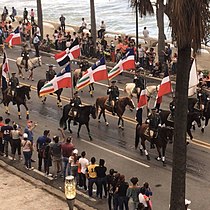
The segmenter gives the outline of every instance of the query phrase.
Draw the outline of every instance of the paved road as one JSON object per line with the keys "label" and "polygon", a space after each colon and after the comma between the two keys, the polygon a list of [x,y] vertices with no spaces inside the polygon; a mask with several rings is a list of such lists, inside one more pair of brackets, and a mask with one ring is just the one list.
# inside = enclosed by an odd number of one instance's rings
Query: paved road
{"label": "paved road", "polygon": [[[138,150],[137,152],[134,148],[135,123],[128,118],[134,119],[135,112],[131,113],[128,109],[124,115],[129,119],[125,121],[125,130],[118,129],[116,117],[110,115],[107,117],[110,124],[107,128],[103,122],[99,123],[95,120],[90,120],[90,127],[93,139],[92,143],[88,139],[86,128],[81,129],[81,139],[77,139],[75,135],[77,127],[73,127],[73,132],[74,142],[79,149],[79,151],[86,150],[88,154],[88,158],[95,155],[97,159],[104,158],[108,168],[114,168],[125,175],[127,180],[133,176],[138,176],[141,184],[145,181],[149,182],[154,192],[153,201],[154,209],[161,210],[167,210],[170,196],[170,187],[172,156],[172,145],[168,145],[166,156],[167,167],[163,168],[161,163],[155,160],[156,155],[156,151],[149,151],[151,155],[151,161],[147,161],[145,156],[141,157]],[[186,195],[188,199],[192,200],[192,209],[208,209],[208,195],[210,179],[209,163],[209,144],[204,145],[192,143],[188,147],[187,176],[187,190]],[[47,103],[44,106],[39,100],[33,87],[32,94],[32,99],[28,102],[30,109],[30,118],[38,122],[38,126],[35,130],[35,136],[37,137],[42,134],[43,130],[46,128],[51,130],[52,136],[58,133],[57,131],[58,123],[62,113],[61,109],[57,108],[55,97],[48,97]],[[88,88],[85,88],[83,93],[80,94],[85,103],[94,104],[96,97],[105,95],[106,89],[104,85],[96,85],[95,88],[94,98],[91,98],[88,93]],[[20,81],[30,84],[35,88],[38,79],[43,78],[46,70],[48,66],[43,65],[41,68],[37,68],[34,72],[35,81]],[[209,126],[203,135],[198,129],[193,133],[195,139],[208,143],[209,141]],[[105,210],[107,209],[106,201],[90,201],[81,195],[81,199],[88,203],[98,207],[98,209]],[[117,78],[119,87],[123,89],[125,83],[132,80],[129,78],[121,76]],[[25,125],[25,120],[18,121],[16,114],[16,107],[11,107],[11,117],[23,126]],[[18,48],[15,53],[8,50],[8,57],[14,59],[21,54]],[[63,94],[64,98],[63,103],[67,103],[71,92],[70,89],[66,89]],[[51,58],[43,56],[42,59],[44,64],[49,63],[57,63]],[[168,108],[169,97],[164,97],[162,108]],[[16,70],[14,63],[11,59],[10,64],[11,71]],[[57,182],[53,182],[54,186],[60,187],[59,179]],[[24,108],[21,115],[24,117]],[[125,95],[122,91],[120,95]],[[202,192],[198,194],[193,192],[198,192]],[[59,67],[55,70],[59,71]],[[0,109],[3,110],[2,105]]]}

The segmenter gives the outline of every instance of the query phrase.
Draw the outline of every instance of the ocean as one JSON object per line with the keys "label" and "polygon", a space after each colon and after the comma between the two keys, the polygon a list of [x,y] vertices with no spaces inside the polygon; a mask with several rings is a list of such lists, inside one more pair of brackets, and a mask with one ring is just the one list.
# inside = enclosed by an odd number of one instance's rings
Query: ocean
{"label": "ocean", "polygon": [[[135,34],[135,12],[129,5],[129,0],[95,0],[96,23],[98,28],[102,20],[104,20],[108,31],[110,31],[128,34]],[[66,23],[68,24],[80,26],[81,24],[81,18],[84,17],[87,23],[90,24],[90,0],[42,0],[43,16],[44,20],[59,22],[59,18],[62,13],[66,18]],[[0,11],[3,11],[3,7],[6,6],[11,14],[11,7],[14,6],[17,10],[19,16],[21,16],[25,7],[26,7],[29,12],[32,7],[36,13],[36,0],[1,0],[1,4]],[[142,35],[143,28],[146,26],[149,31],[151,37],[157,38],[158,31],[157,27],[156,16],[156,15],[139,18],[139,35]],[[169,23],[167,17],[165,17],[165,32],[167,39],[170,39],[171,29],[168,27]]]}

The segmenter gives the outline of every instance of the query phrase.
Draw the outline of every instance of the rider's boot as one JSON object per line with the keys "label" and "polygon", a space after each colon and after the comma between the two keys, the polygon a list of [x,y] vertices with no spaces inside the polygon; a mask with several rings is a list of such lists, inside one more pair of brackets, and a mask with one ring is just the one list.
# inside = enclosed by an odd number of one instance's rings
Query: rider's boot
{"label": "rider's boot", "polygon": [[150,149],[155,149],[154,140],[154,138],[151,138]]}
{"label": "rider's boot", "polygon": [[12,99],[13,105],[16,105],[16,101],[14,95],[13,97],[13,101]]}

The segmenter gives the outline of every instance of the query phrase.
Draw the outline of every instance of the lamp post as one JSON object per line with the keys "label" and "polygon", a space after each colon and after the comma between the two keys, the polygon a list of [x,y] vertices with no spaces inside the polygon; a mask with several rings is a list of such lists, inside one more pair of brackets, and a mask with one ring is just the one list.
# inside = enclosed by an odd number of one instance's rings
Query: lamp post
{"label": "lamp post", "polygon": [[134,0],[136,1],[135,4],[136,19],[136,62],[138,62],[139,58],[138,60],[139,55],[138,54],[138,0]]}
{"label": "lamp post", "polygon": [[66,176],[65,181],[65,194],[67,202],[69,209],[69,210],[73,210],[75,201],[76,193],[76,184],[74,176]]}

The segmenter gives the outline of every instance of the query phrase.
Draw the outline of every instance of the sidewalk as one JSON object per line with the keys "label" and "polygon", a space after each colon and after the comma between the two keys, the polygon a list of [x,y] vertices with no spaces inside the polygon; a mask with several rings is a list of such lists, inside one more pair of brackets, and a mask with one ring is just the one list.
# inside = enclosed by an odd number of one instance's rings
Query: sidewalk
{"label": "sidewalk", "polygon": [[[20,171],[4,162],[4,161],[0,160],[0,187],[1,191],[0,196],[0,200],[4,202],[1,203],[1,210],[13,209],[18,210],[38,210],[36,209],[43,210],[67,210],[69,209],[63,192],[55,188],[50,186],[39,180],[32,177],[27,174]],[[76,199],[75,204],[74,210],[95,210],[90,207]]]}

